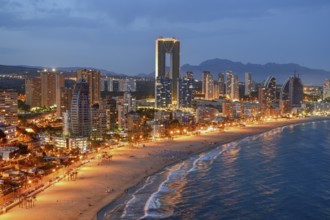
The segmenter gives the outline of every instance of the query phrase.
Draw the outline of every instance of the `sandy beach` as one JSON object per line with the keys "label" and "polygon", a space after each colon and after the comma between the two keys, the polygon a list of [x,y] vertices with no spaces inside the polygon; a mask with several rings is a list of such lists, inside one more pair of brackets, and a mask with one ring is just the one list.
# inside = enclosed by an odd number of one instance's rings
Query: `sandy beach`
{"label": "sandy beach", "polygon": [[146,143],[143,149],[140,144],[137,148],[120,147],[116,149],[106,150],[109,154],[113,155],[112,160],[102,161],[102,158],[97,158],[82,166],[78,171],[78,178],[74,181],[64,179],[37,195],[37,200],[34,207],[26,209],[17,206],[6,213],[0,216],[0,219],[10,219],[21,220],[32,219],[36,220],[69,219],[85,219],[87,220],[96,219],[96,214],[100,209],[113,201],[125,193],[125,190],[139,183],[144,177],[156,172],[168,165],[175,162],[186,158],[193,154],[208,150],[219,145],[246,137],[252,135],[265,132],[274,128],[292,124],[315,120],[321,120],[321,118],[309,118],[305,119],[301,119],[271,122],[266,122],[260,125],[255,125],[242,128],[234,128],[221,132],[216,132],[205,134],[198,136],[187,136],[177,137],[173,140],[157,142]]}

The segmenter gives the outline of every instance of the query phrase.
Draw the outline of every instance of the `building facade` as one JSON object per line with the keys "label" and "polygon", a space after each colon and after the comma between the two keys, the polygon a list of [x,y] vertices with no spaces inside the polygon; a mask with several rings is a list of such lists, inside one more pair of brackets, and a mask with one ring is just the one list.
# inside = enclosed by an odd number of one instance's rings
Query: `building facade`
{"label": "building facade", "polygon": [[295,107],[301,107],[301,106],[303,102],[304,94],[303,85],[299,75],[294,74],[296,75],[289,77],[283,85],[281,89],[280,96],[280,105],[281,113],[283,114],[290,113],[291,109]]}
{"label": "building facade", "polygon": [[81,79],[85,79],[88,84],[89,88],[89,96],[90,104],[100,103],[101,99],[101,87],[100,72],[96,70],[90,70],[84,69],[82,70],[77,70],[77,80]]}
{"label": "building facade", "polygon": [[171,79],[167,77],[163,77],[159,76],[156,80],[155,90],[156,90],[155,104],[156,108],[169,108],[172,104],[172,79]]}
{"label": "building facade", "polygon": [[[178,82],[180,71],[180,41],[175,38],[167,38],[159,37],[156,41],[156,49],[155,53],[156,57],[155,64],[155,79],[163,79],[167,77],[171,80],[171,85],[172,103],[176,103],[178,95]],[[166,54],[170,54],[170,68],[168,74],[166,68]],[[155,99],[159,98],[157,95],[157,88],[155,90]],[[162,101],[156,100],[156,103]],[[157,86],[157,81],[156,83],[156,88]]]}
{"label": "building facade", "polygon": [[96,104],[92,105],[91,110],[91,139],[93,140],[102,141],[106,132],[107,127],[106,114],[106,110],[101,107],[100,106],[97,102]]}
{"label": "building facade", "polygon": [[212,100],[214,97],[214,83],[212,74],[209,71],[208,74],[204,74],[206,75],[205,78],[205,82],[203,82],[203,86],[205,83],[205,99],[208,100]]}
{"label": "building facade", "polygon": [[57,102],[57,109],[56,113],[57,117],[62,117],[63,112],[64,112],[71,109],[71,105],[72,97],[73,90],[70,88],[61,87],[58,94],[59,96]]}
{"label": "building facade", "polygon": [[185,77],[179,79],[178,88],[179,86],[178,101],[178,108],[190,108],[192,107],[192,103],[194,99],[194,80],[193,73],[191,72],[187,72]]}
{"label": "building facade", "polygon": [[323,100],[328,99],[326,98],[330,98],[330,80],[325,80],[323,86]]}
{"label": "building facade", "polygon": [[117,102],[117,100],[113,98],[109,97],[106,97],[103,102],[103,108],[105,109],[106,113],[106,127],[108,131],[116,127],[118,120]]}
{"label": "building facade", "polygon": [[218,75],[218,79],[219,95],[220,97],[224,97],[225,95],[225,74],[223,73],[219,73]]}
{"label": "building facade", "polygon": [[25,94],[26,96],[25,103],[31,107],[31,108],[36,107],[41,107],[41,78],[39,77],[35,77],[31,78],[27,78],[25,81]]}
{"label": "building facade", "polygon": [[7,90],[3,91],[0,91],[0,122],[2,122],[6,124],[17,125],[18,123],[18,103],[17,99],[18,97],[18,93],[12,90]]}
{"label": "building facade", "polygon": [[199,123],[208,123],[213,121],[216,117],[218,113],[218,110],[213,108],[205,107],[198,107],[196,111],[196,122]]}
{"label": "building facade", "polygon": [[234,101],[235,100],[239,100],[239,89],[238,80],[238,76],[234,74],[230,71],[227,71],[226,74],[226,97],[230,100]]}
{"label": "building facade", "polygon": [[91,128],[91,115],[90,111],[89,92],[89,88],[88,83],[83,79],[79,79],[74,88],[71,105],[70,122],[70,128],[71,134],[72,136],[81,137],[88,137],[90,136]]}
{"label": "building facade", "polygon": [[246,96],[250,96],[252,91],[252,73],[248,72],[246,72],[245,75],[245,86],[244,95]]}
{"label": "building facade", "polygon": [[60,96],[61,88],[64,88],[64,75],[58,73],[52,72],[43,72],[45,73],[41,73],[40,77],[41,79],[41,107],[48,107],[56,105],[60,105]]}

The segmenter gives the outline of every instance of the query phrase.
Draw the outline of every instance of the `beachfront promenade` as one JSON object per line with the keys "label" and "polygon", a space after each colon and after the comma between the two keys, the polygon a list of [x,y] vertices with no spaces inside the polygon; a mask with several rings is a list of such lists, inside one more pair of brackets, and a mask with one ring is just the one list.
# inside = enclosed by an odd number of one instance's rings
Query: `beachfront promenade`
{"label": "beachfront promenade", "polygon": [[139,182],[146,176],[158,171],[167,165],[182,159],[186,158],[192,154],[200,152],[222,144],[242,138],[251,135],[264,132],[274,128],[291,124],[318,119],[312,118],[307,119],[303,119],[269,122],[259,125],[255,125],[242,128],[235,128],[221,132],[214,132],[197,136],[186,136],[178,137],[173,140],[146,143],[144,148],[134,148],[124,147],[108,150],[101,150],[113,155],[112,160],[103,160],[97,157],[79,168],[79,174],[75,181],[63,179],[50,187],[39,193],[33,207],[28,208],[16,206],[7,213],[0,215],[0,219],[16,219],[14,220],[33,219],[37,220],[45,219],[49,220],[54,219],[96,219],[96,214],[101,208],[120,196],[129,188],[135,185]]}

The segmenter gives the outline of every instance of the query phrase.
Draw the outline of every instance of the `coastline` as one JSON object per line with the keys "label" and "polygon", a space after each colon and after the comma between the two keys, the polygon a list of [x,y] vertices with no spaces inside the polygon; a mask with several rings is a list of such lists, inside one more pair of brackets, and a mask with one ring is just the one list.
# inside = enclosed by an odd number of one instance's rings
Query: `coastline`
{"label": "coastline", "polygon": [[[97,159],[86,164],[79,170],[78,181],[61,181],[38,195],[36,206],[30,209],[26,209],[15,207],[7,213],[1,215],[0,219],[27,219],[28,215],[35,219],[96,219],[97,212],[106,207],[121,197],[125,194],[125,190],[133,187],[142,182],[144,178],[160,171],[170,165],[186,159],[191,156],[207,151],[217,146],[247,137],[253,135],[260,134],[275,128],[289,125],[315,121],[329,120],[329,117],[314,117],[303,119],[295,119],[282,121],[268,122],[258,125],[249,126],[244,128],[235,128],[221,132],[213,132],[209,134],[204,134],[200,136],[190,136],[178,137],[173,141],[150,142],[146,144],[146,148],[128,148],[126,147],[110,150],[110,152],[113,156],[113,161],[101,161],[101,159]],[[111,192],[106,192],[108,188],[115,190]]]}

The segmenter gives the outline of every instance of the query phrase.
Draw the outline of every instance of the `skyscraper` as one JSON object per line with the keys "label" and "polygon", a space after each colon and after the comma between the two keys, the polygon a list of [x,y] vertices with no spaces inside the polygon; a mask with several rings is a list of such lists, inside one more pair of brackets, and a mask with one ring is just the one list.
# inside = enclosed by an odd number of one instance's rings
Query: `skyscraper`
{"label": "skyscraper", "polygon": [[60,89],[65,86],[64,85],[64,75],[53,72],[43,72],[45,73],[41,73],[41,106],[44,107],[48,107],[59,104],[60,102]]}
{"label": "skyscraper", "polygon": [[283,85],[281,89],[280,98],[280,104],[281,112],[284,113],[289,113],[293,107],[300,107],[303,101],[304,94],[303,89],[303,85],[301,80],[298,75],[294,74],[294,76],[289,77]]}
{"label": "skyscraper", "polygon": [[[155,69],[155,80],[159,79],[164,80],[168,76],[171,82],[171,98],[173,103],[177,102],[178,88],[178,81],[180,72],[180,41],[175,38],[167,38],[159,37],[156,41],[156,49],[155,54],[156,52]],[[170,54],[170,67],[169,74],[167,74],[166,69],[166,54]],[[155,98],[159,97],[157,94],[157,90],[155,87]],[[162,101],[156,100],[156,103]]]}
{"label": "skyscraper", "polygon": [[219,94],[219,83],[218,82],[214,80],[213,83],[214,90],[213,91],[213,99],[218,99],[220,95]]}
{"label": "skyscraper", "polygon": [[108,96],[109,97],[105,97],[107,98],[103,100],[103,107],[106,111],[106,124],[107,130],[110,130],[115,127],[118,120],[117,104],[117,100]]}
{"label": "skyscraper", "polygon": [[330,97],[330,80],[325,80],[323,86],[323,100]]}
{"label": "skyscraper", "polygon": [[136,98],[132,96],[133,95],[129,92],[125,92],[123,97],[124,101],[123,99],[124,110],[124,114],[126,114],[132,111],[136,111]]}
{"label": "skyscraper", "polygon": [[91,139],[94,140],[102,141],[107,128],[106,119],[106,111],[97,103],[91,106]]}
{"label": "skyscraper", "polygon": [[214,83],[213,78],[211,73],[207,74],[206,73],[205,84],[205,99],[208,100],[212,100],[214,97]]}
{"label": "skyscraper", "polygon": [[120,79],[118,80],[119,84],[119,91],[126,92],[135,92],[136,90],[136,80],[134,79],[124,78],[126,79]]}
{"label": "skyscraper", "polygon": [[218,76],[218,82],[219,92],[219,96],[223,97],[224,95],[225,97],[225,74],[223,73],[219,73]]}
{"label": "skyscraper", "polygon": [[245,75],[245,90],[244,94],[245,96],[249,96],[251,95],[252,87],[252,74],[250,72],[246,72]]}
{"label": "skyscraper", "polygon": [[7,124],[17,125],[18,123],[18,104],[17,100],[18,96],[17,92],[16,92],[12,90],[6,90],[4,91],[0,91],[0,116],[3,122]]}
{"label": "skyscraper", "polygon": [[65,110],[70,110],[71,106],[72,94],[73,92],[71,88],[60,87],[57,98],[57,111],[56,113],[57,117],[61,117],[63,112],[67,111]]}
{"label": "skyscraper", "polygon": [[185,77],[179,79],[178,85],[179,87],[178,108],[188,108],[192,107],[192,102],[194,98],[194,80],[193,73],[191,72],[187,72]]}
{"label": "skyscraper", "polygon": [[227,71],[226,74],[226,95],[228,99],[233,100],[239,100],[239,91],[238,80],[238,76],[233,74],[231,71]]}
{"label": "skyscraper", "polygon": [[156,79],[155,92],[156,90],[155,104],[156,108],[169,108],[172,103],[172,80],[170,79],[171,78],[158,76]]}
{"label": "skyscraper", "polygon": [[25,103],[31,107],[40,107],[41,105],[41,78],[39,77],[34,77],[32,78],[27,78],[25,81],[25,94],[26,96]]}
{"label": "skyscraper", "polygon": [[108,90],[106,91],[112,92],[113,90],[113,78],[112,77],[108,77],[107,75],[106,80],[107,84],[107,88]]}
{"label": "skyscraper", "polygon": [[266,80],[264,85],[265,89],[265,94],[266,102],[269,104],[275,103],[276,101],[276,78],[272,76],[269,76]]}
{"label": "skyscraper", "polygon": [[101,89],[100,82],[101,84],[100,76],[100,72],[96,70],[88,70],[84,69],[82,70],[77,70],[77,80],[81,79],[85,79],[89,86],[89,95],[90,103],[91,105],[97,103],[99,103],[101,100],[101,95],[100,93]]}
{"label": "skyscraper", "polygon": [[89,92],[89,88],[88,84],[85,79],[79,79],[75,85],[72,98],[71,107],[70,121],[71,133],[74,136],[88,137],[90,135],[91,129],[91,116],[90,111]]}
{"label": "skyscraper", "polygon": [[211,73],[208,71],[203,71],[202,76],[202,92],[204,95],[205,97],[206,92],[206,88],[207,78]]}

